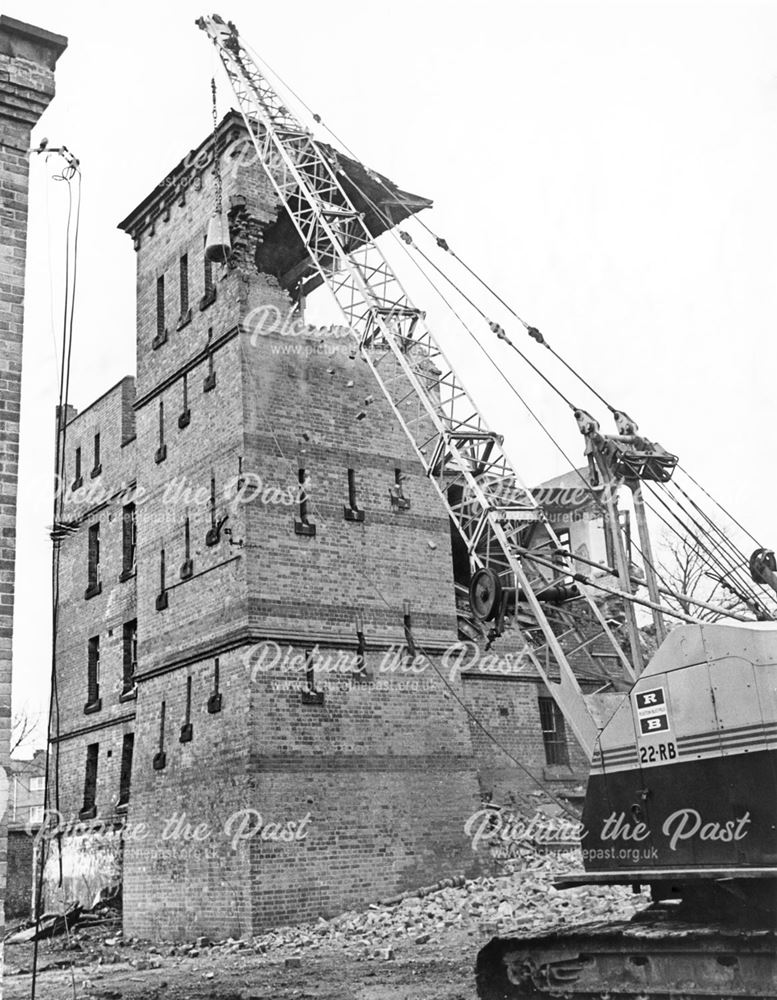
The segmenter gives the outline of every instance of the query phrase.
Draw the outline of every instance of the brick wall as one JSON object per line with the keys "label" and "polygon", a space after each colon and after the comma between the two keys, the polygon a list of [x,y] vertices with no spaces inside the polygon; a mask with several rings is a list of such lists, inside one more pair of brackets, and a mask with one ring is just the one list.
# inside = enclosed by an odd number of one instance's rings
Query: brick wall
{"label": "brick wall", "polygon": [[[492,722],[505,698],[513,706],[500,731],[508,746],[542,770],[543,748],[534,681],[469,681],[453,675],[448,687],[428,664],[395,664],[406,643],[404,616],[409,608],[414,638],[437,654],[457,639],[449,520],[365,363],[341,340],[325,351],[315,330],[294,339],[256,330],[256,307],[273,306],[285,316],[292,302],[275,277],[256,271],[253,252],[278,207],[260,171],[229,170],[231,118],[223,134],[224,197],[234,223],[232,264],[213,268],[213,295],[206,295],[203,238],[213,203],[213,174],[207,143],[183,162],[122,225],[135,241],[138,275],[136,437],[128,443],[128,379],[68,423],[67,462],[80,442],[84,469],[95,429],[106,427],[105,479],[115,496],[102,507],[78,508],[79,530],[63,541],[63,610],[60,634],[61,726],[58,748],[62,812],[77,817],[83,800],[87,746],[98,744],[95,828],[123,823],[115,808],[123,738],[134,733],[132,788],[123,837],[124,923],[127,934],[163,938],[247,933],[277,923],[337,912],[449,874],[479,870],[463,826],[485,797],[525,783],[524,776],[483,742],[466,709]],[[121,549],[116,519],[121,478],[137,480],[138,567],[136,581],[119,581]],[[128,702],[117,695],[120,625],[129,614],[138,616],[137,696]],[[101,633],[101,707],[85,715],[86,641],[94,628]],[[102,592],[86,600],[86,535],[99,518],[101,529]],[[299,469],[307,471],[307,534],[297,498]],[[349,468],[355,472],[356,506],[364,518],[346,517]],[[399,510],[389,497],[399,468],[409,509]],[[188,259],[189,310],[181,310],[180,259]],[[356,677],[357,621],[366,644],[364,670]],[[157,295],[164,277],[164,336],[159,336]],[[67,850],[88,865],[79,832]],[[241,502],[232,502],[238,474],[247,481]]]}
{"label": "brick wall", "polygon": [[[24,279],[26,245],[30,132],[54,95],[54,66],[67,43],[65,38],[0,15],[0,236],[0,767],[7,765],[10,738],[12,632],[14,587],[15,541],[23,321]],[[4,825],[0,830],[0,903],[3,898],[6,873],[6,842]],[[0,804],[0,822],[6,805]]]}

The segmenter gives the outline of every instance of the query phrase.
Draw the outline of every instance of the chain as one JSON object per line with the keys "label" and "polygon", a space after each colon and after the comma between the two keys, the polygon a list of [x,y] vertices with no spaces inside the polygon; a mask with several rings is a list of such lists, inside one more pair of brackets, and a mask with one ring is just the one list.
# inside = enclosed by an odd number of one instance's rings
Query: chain
{"label": "chain", "polygon": [[216,188],[216,213],[219,219],[222,217],[222,180],[220,166],[220,160],[217,147],[217,131],[218,123],[217,100],[216,82],[215,77],[211,79],[212,101],[213,135],[214,153],[214,168]]}

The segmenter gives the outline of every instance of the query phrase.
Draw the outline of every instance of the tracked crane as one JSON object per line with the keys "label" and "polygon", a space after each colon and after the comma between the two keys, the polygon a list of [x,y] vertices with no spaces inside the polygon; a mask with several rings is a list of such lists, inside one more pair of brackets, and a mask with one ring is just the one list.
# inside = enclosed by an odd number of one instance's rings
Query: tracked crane
{"label": "tracked crane", "polygon": [[[197,20],[217,49],[253,146],[318,278],[329,288],[359,348],[465,545],[471,571],[470,601],[474,617],[489,625],[491,639],[516,626],[537,636],[526,651],[592,764],[583,814],[585,873],[563,884],[603,883],[650,887],[654,904],[642,922],[573,928],[538,938],[494,939],[478,956],[477,980],[481,997],[767,997],[777,995],[773,920],[777,874],[777,628],[763,598],[744,593],[726,546],[708,552],[723,585],[741,601],[746,614],[719,607],[736,624],[704,623],[686,609],[716,607],[668,588],[654,568],[644,507],[643,486],[670,483],[678,458],[644,436],[626,413],[611,407],[616,432],[608,435],[585,409],[573,407],[589,464],[586,485],[610,532],[612,563],[603,584],[568,557],[544,511],[507,456],[503,437],[487,424],[420,309],[410,300],[377,237],[394,226],[389,213],[362,192],[336,153],[292,113],[231,22],[214,15]],[[614,651],[619,682],[594,695],[583,693],[570,660],[578,639],[566,608],[581,602]],[[618,525],[617,494],[624,485],[631,491],[643,554],[644,578],[636,581]],[[623,600],[628,654],[593,594],[593,589]],[[646,666],[636,615],[639,605],[652,616],[659,648]],[[773,554],[760,549],[751,564],[752,579],[771,586],[777,581]],[[550,553],[542,556],[526,540],[539,522],[550,540]],[[703,531],[702,512],[690,511],[691,522]],[[503,327],[491,321],[491,332],[509,342]],[[666,614],[682,623],[667,633]],[[680,608],[666,604],[667,597],[684,599]],[[529,327],[530,336],[544,344],[540,331]],[[405,203],[404,218],[416,210]]]}

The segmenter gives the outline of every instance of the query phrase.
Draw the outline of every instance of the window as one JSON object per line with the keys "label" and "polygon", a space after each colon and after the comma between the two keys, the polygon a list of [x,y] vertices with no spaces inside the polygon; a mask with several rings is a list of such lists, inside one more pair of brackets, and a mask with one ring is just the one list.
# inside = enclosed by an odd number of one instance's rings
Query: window
{"label": "window", "polygon": [[100,709],[101,705],[99,692],[100,678],[100,636],[95,636],[88,639],[87,688],[87,702],[85,708],[86,712],[96,711]]}
{"label": "window", "polygon": [[569,760],[564,718],[558,706],[553,698],[545,696],[538,699],[540,716],[547,765],[569,765]]}
{"label": "window", "polygon": [[344,518],[349,521],[364,522],[364,511],[359,509],[357,503],[357,496],[355,474],[355,469],[348,469],[348,506],[344,506]]}
{"label": "window", "polygon": [[211,327],[208,331],[208,372],[203,382],[203,391],[207,393],[213,390],[216,384],[216,377],[214,365],[214,356],[212,346],[212,342],[213,332]]}
{"label": "window", "polygon": [[315,691],[315,670],[312,650],[307,650],[305,656],[306,682],[307,688],[310,692]]}
{"label": "window", "polygon": [[123,623],[123,632],[122,636],[123,646],[123,686],[122,695],[133,693],[135,688],[135,678],[137,667],[137,619]]}
{"label": "window", "polygon": [[182,580],[189,579],[193,574],[193,561],[191,557],[190,530],[190,519],[187,510],[184,523],[184,552],[185,558],[180,570],[180,576]]}
{"label": "window", "polygon": [[316,526],[308,521],[308,509],[309,495],[308,488],[309,482],[305,468],[300,468],[298,472],[299,494],[298,492],[299,514],[298,519],[295,519],[295,533],[300,535],[309,536],[315,536],[316,532]]}
{"label": "window", "polygon": [[305,686],[301,693],[301,698],[302,704],[320,705],[324,703],[324,692],[316,689],[315,676],[314,651],[308,648],[305,652]]}
{"label": "window", "polygon": [[159,444],[155,454],[155,462],[158,464],[165,460],[167,452],[164,436],[164,402],[160,399],[159,406],[158,426],[159,438]]}
{"label": "window", "polygon": [[29,824],[38,824],[43,822],[44,814],[44,808],[41,804],[40,806],[32,806],[29,810]]}
{"label": "window", "polygon": [[30,785],[29,783],[30,792],[43,792],[45,789],[45,776],[35,776],[30,779]]}
{"label": "window", "polygon": [[165,309],[165,290],[164,275],[160,275],[157,279],[156,292],[157,326],[156,336],[152,342],[152,348],[156,349],[163,344],[166,340]]}
{"label": "window", "polygon": [[401,468],[396,467],[394,471],[394,485],[389,487],[390,501],[393,509],[399,511],[407,511],[410,507],[410,500],[405,496],[404,489],[404,484],[406,477],[402,472]]}
{"label": "window", "polygon": [[81,465],[81,450],[80,446],[75,448],[74,456],[75,472],[74,481],[71,488],[75,491],[81,487],[83,483]]}
{"label": "window", "polygon": [[117,804],[117,808],[124,808],[128,805],[130,797],[131,776],[134,745],[134,733],[128,733],[123,736],[121,762],[120,779],[119,798]]}
{"label": "window", "polygon": [[101,471],[100,434],[98,431],[94,436],[94,463],[90,474],[91,478],[95,478],[100,475]]}
{"label": "window", "polygon": [[214,662],[214,686],[213,691],[209,697],[207,705],[208,714],[215,714],[221,711],[222,705],[222,696],[219,689],[220,674],[219,661],[218,656]]}
{"label": "window", "polygon": [[[213,282],[213,276],[212,263],[204,252],[203,260],[204,264],[203,276],[204,284],[204,294],[200,300],[199,307],[201,311],[205,309],[215,301],[216,295],[216,288]],[[203,251],[207,242],[207,233],[203,239]]]}
{"label": "window", "polygon": [[93,818],[96,814],[96,795],[99,745],[95,743],[87,746],[87,752],[85,772],[83,805],[80,814],[81,819]]}
{"label": "window", "polygon": [[190,424],[191,415],[188,403],[188,376],[185,372],[182,377],[182,402],[183,404],[182,411],[178,418],[178,423],[179,429],[183,429]]}
{"label": "window", "polygon": [[164,749],[165,726],[166,708],[166,702],[162,700],[160,708],[159,748],[153,759],[152,764],[153,768],[158,771],[164,769],[166,765],[166,755]]}
{"label": "window", "polygon": [[157,612],[168,608],[168,598],[166,586],[166,562],[165,549],[160,549],[160,591],[156,598],[155,604]]}
{"label": "window", "polygon": [[221,529],[225,521],[217,518],[217,507],[216,484],[215,474],[211,469],[210,484],[209,509],[210,511],[210,527],[206,533],[205,543],[209,547],[219,544],[221,537]]}
{"label": "window", "polygon": [[179,742],[186,743],[191,741],[193,736],[193,726],[191,722],[191,708],[192,686],[192,678],[188,675],[186,689],[186,698],[185,719],[180,731]]}
{"label": "window", "polygon": [[123,506],[122,515],[122,567],[121,580],[127,579],[136,573],[136,551],[137,541],[136,508],[134,502]]}
{"label": "window", "polygon": [[88,583],[84,598],[90,598],[101,592],[100,573],[100,527],[99,522],[89,527],[88,536]]}
{"label": "window", "polygon": [[179,281],[180,295],[180,310],[179,329],[191,320],[191,313],[189,307],[189,288],[188,255],[184,253],[180,259],[180,277]]}

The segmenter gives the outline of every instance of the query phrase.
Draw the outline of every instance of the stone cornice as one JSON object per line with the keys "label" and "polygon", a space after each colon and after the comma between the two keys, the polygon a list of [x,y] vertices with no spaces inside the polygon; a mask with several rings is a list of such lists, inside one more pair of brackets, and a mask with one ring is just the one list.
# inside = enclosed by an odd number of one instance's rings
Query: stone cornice
{"label": "stone cornice", "polygon": [[58,59],[67,46],[69,40],[63,36],[5,15],[0,15],[0,55],[6,55],[16,59],[23,59],[36,64],[53,72]]}

